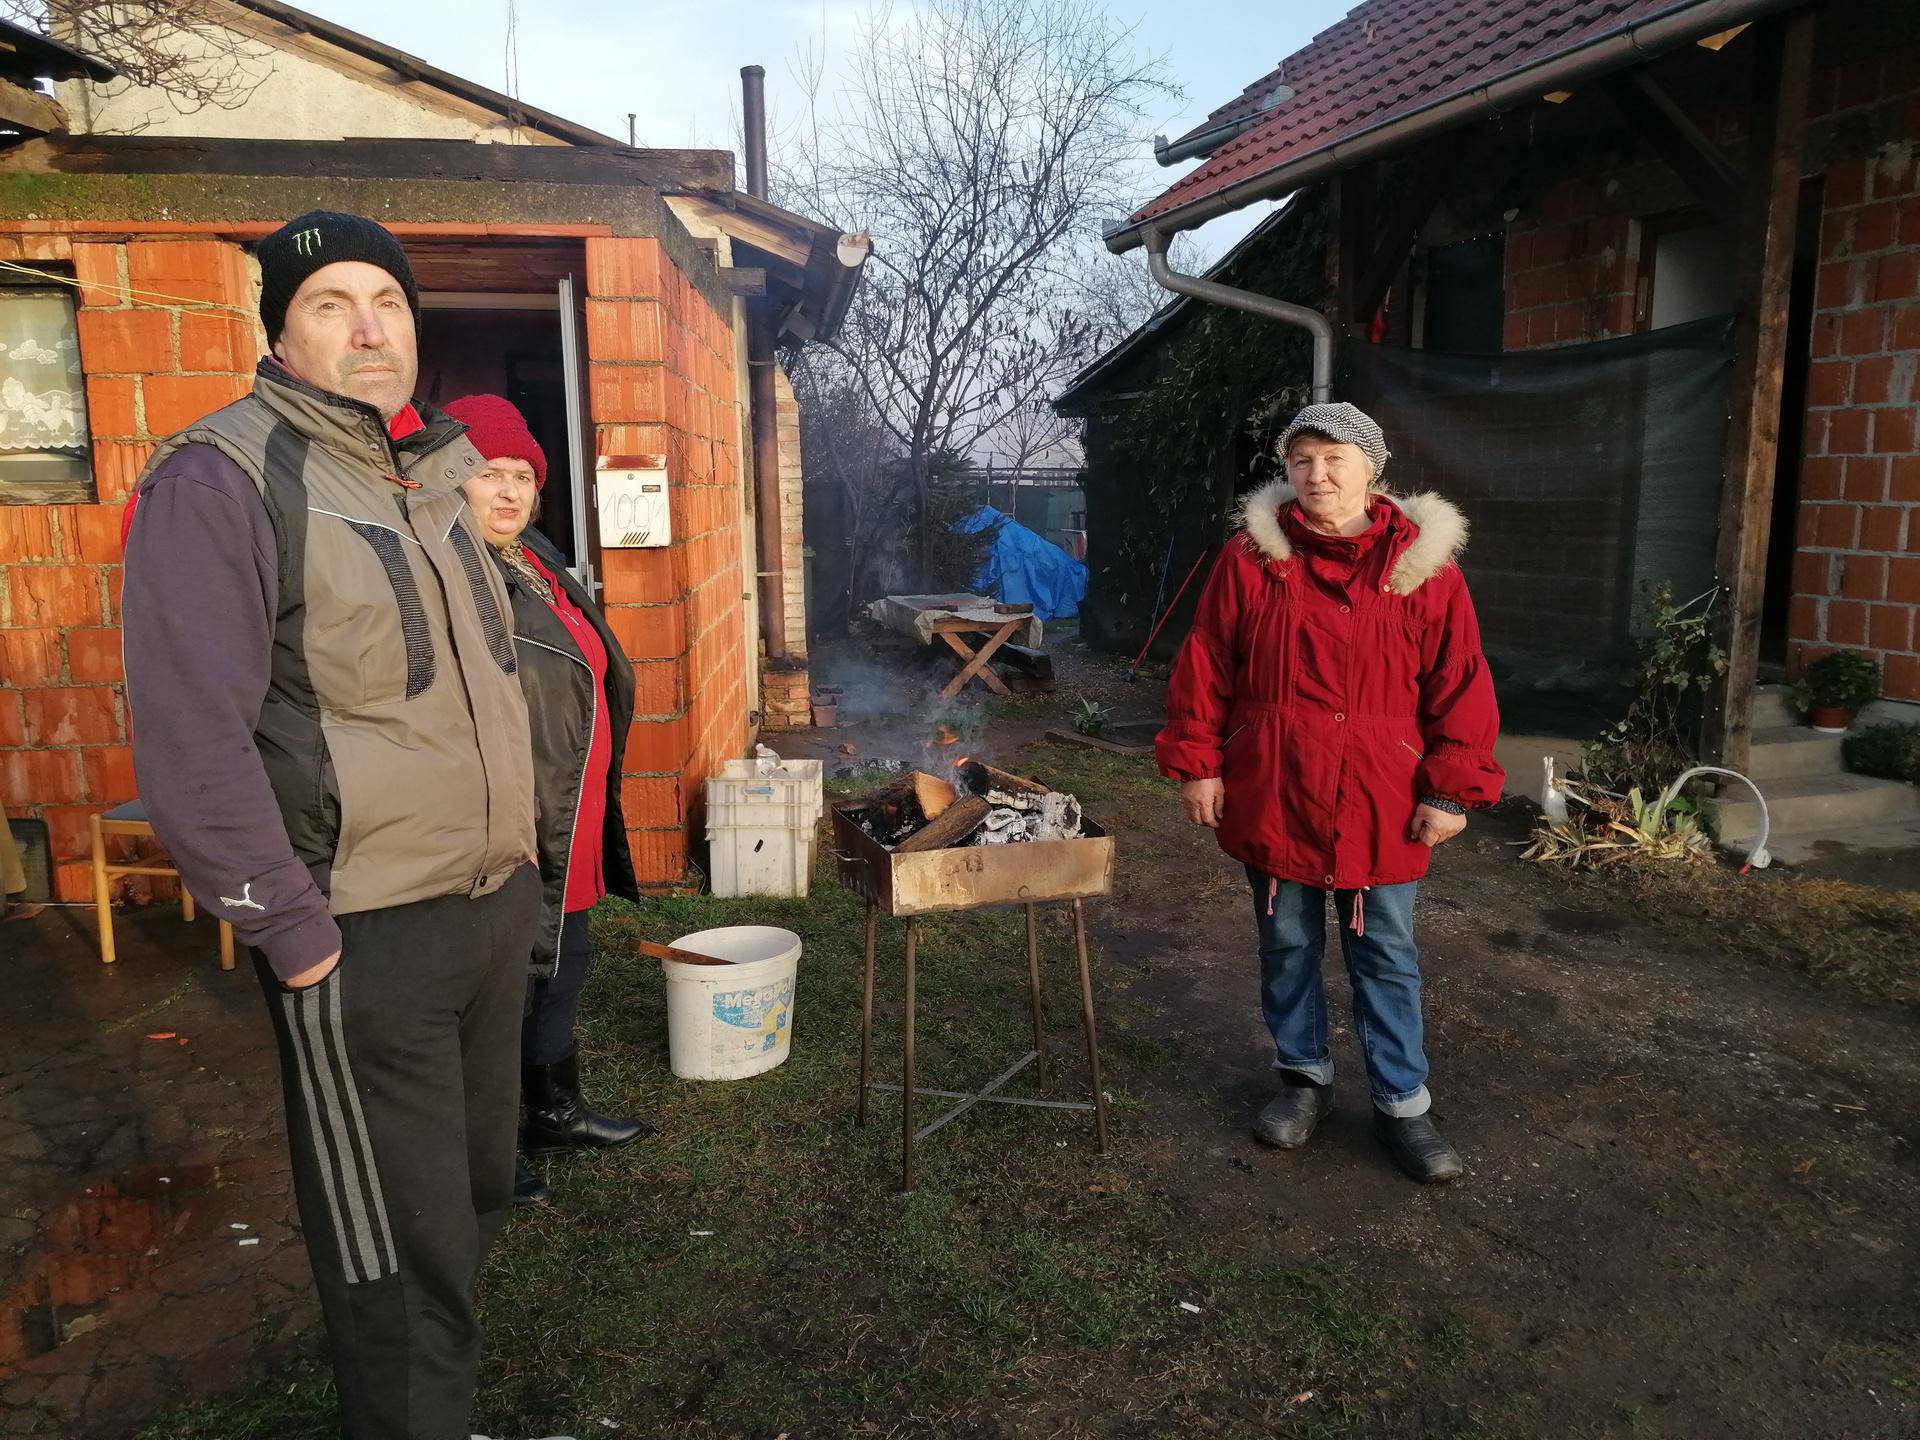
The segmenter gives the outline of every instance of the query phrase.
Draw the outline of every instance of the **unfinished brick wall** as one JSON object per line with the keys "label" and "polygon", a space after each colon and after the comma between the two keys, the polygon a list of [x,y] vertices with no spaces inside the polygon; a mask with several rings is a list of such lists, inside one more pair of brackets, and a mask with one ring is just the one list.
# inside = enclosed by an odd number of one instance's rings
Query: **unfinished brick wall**
{"label": "unfinished brick wall", "polygon": [[1625,214],[1604,214],[1604,183],[1578,178],[1564,182],[1545,193],[1538,218],[1509,227],[1506,246],[1506,306],[1503,324],[1503,346],[1508,351],[1595,341],[1633,332],[1640,243],[1637,223]]}
{"label": "unfinished brick wall", "polygon": [[[1837,134],[1902,132],[1905,138],[1830,163],[1825,175],[1816,302],[1789,636],[1792,670],[1833,649],[1863,650],[1882,664],[1887,697],[1920,702],[1920,448],[1914,410],[1920,385],[1920,168],[1915,156],[1920,133],[1920,50],[1907,50],[1816,75],[1810,106],[1815,117],[1835,117]],[[1887,110],[1904,119],[1903,131],[1884,123]]]}
{"label": "unfinished brick wall", "polygon": [[689,827],[698,821],[704,781],[725,760],[743,752],[748,735],[744,645],[747,639],[741,528],[741,425],[733,364],[734,338],[725,320],[651,238],[590,238],[586,241],[591,410],[600,454],[660,453],[667,456],[673,541],[664,548],[604,552],[606,615],[637,673],[636,710],[623,769],[622,796],[636,871],[642,885],[680,882],[687,869]]}
{"label": "unfinished brick wall", "polygon": [[[91,898],[88,816],[136,794],[122,682],[119,611],[122,506],[156,439],[245,394],[260,347],[247,258],[237,244],[204,239],[155,239],[103,244],[16,225],[0,236],[0,257],[72,274],[79,282],[78,329],[93,444],[96,503],[63,505],[0,504],[0,799],[11,816],[42,817],[48,825],[56,899],[72,901]],[[128,878],[122,885],[144,891],[146,883]]]}

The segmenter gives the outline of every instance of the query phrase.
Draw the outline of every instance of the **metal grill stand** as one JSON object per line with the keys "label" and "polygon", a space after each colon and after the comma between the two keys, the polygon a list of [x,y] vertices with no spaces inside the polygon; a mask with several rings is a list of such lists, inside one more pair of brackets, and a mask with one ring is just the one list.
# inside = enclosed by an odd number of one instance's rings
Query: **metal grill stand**
{"label": "metal grill stand", "polygon": [[[1092,1093],[1090,1102],[1009,1096],[997,1092],[1032,1065],[1042,1090],[1046,1085],[1046,1053],[1040,983],[1036,904],[1025,904],[1029,991],[1034,1037],[1033,1048],[975,1092],[924,1088],[916,1085],[916,990],[920,921],[908,918],[904,949],[904,1003],[901,1084],[872,1081],[871,1060],[877,931],[880,909],[875,903],[868,906],[865,933],[857,1123],[864,1127],[869,1121],[868,1095],[875,1090],[902,1094],[902,1192],[914,1189],[917,1143],[982,1103],[1094,1113],[1097,1148],[1103,1153],[1107,1150],[1107,1119],[1082,900],[1071,901],[1082,1012]],[[926,1125],[915,1127],[917,1097],[958,1100]]]}
{"label": "metal grill stand", "polygon": [[[833,823],[842,883],[867,901],[864,955],[857,1120],[862,1127],[868,1122],[870,1093],[878,1089],[902,1095],[902,1190],[913,1189],[917,1143],[982,1103],[1093,1112],[1099,1150],[1107,1149],[1107,1125],[1083,900],[1110,892],[1114,843],[1092,819],[1083,819],[1083,835],[1071,840],[898,853],[885,849],[857,820],[866,803],[854,800],[833,806]],[[916,1084],[917,970],[921,937],[920,915],[1015,905],[1025,909],[1029,993],[1033,1023],[1033,1048],[977,1091],[924,1089]],[[999,1092],[1031,1064],[1045,1089],[1046,1056],[1039,972],[1037,905],[1070,902],[1092,1097],[1087,1102],[1010,1096]],[[881,913],[906,918],[901,1084],[874,1082],[871,1073],[874,985],[878,923]],[[921,1097],[958,1101],[924,1126],[916,1126],[916,1102]]]}

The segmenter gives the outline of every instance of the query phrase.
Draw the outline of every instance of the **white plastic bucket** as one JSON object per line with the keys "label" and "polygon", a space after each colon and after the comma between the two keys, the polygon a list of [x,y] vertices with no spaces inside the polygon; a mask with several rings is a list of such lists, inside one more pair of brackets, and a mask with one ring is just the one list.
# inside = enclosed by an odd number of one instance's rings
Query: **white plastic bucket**
{"label": "white plastic bucket", "polygon": [[723,967],[661,960],[666,986],[671,1073],[685,1079],[736,1079],[759,1074],[782,1063],[789,1054],[797,965],[803,945],[792,931],[770,926],[729,926],[697,932],[671,941],[673,947],[700,952],[731,962]]}

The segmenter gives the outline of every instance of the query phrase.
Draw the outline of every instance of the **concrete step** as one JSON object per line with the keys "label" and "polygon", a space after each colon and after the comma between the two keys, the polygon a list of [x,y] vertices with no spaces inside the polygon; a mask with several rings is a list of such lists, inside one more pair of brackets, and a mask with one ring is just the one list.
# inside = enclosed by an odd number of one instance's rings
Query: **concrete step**
{"label": "concrete step", "polygon": [[1777,862],[1788,866],[1842,859],[1850,854],[1872,854],[1890,851],[1911,851],[1915,854],[1913,883],[1905,888],[1920,888],[1920,814],[1903,821],[1862,827],[1769,838],[1768,849]]}
{"label": "concrete step", "polygon": [[[1774,835],[1784,837],[1901,822],[1920,815],[1920,790],[1908,783],[1843,773],[1838,775],[1796,778],[1760,784],[1768,805]],[[1758,835],[1759,809],[1745,788],[1731,782],[1717,805],[1722,842],[1737,846],[1749,843]]]}
{"label": "concrete step", "polygon": [[1755,732],[1801,725],[1804,719],[1788,700],[1788,687],[1784,685],[1759,685],[1754,690],[1753,707],[1750,723]]}
{"label": "concrete step", "polygon": [[1766,782],[1844,773],[1840,736],[1819,733],[1803,725],[1793,725],[1754,731],[1747,773],[1765,788]]}

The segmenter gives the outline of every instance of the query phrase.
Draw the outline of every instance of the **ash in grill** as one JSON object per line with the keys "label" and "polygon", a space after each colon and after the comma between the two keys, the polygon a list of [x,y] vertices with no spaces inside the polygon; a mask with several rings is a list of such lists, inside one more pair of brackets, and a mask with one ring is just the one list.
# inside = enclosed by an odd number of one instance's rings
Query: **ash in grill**
{"label": "ash in grill", "polygon": [[851,814],[867,835],[899,854],[960,847],[1072,840],[1086,833],[1080,806],[1075,797],[972,759],[962,758],[954,764],[951,780],[915,770],[870,795]]}

